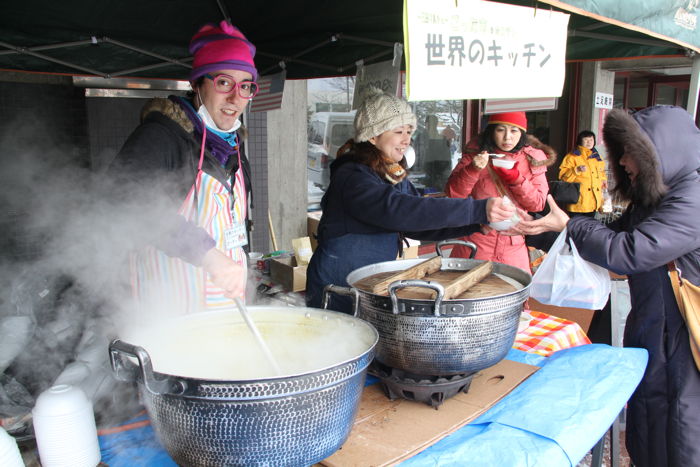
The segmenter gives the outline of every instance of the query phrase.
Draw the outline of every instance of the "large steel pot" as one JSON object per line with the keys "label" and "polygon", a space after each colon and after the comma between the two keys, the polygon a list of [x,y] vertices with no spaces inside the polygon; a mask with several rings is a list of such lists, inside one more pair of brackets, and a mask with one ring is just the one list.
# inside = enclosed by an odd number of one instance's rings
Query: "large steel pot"
{"label": "large steel pot", "polygon": [[[484,298],[443,300],[444,289],[440,283],[421,280],[401,280],[390,284],[388,297],[352,287],[328,286],[325,291],[324,302],[328,301],[328,294],[332,292],[353,297],[356,316],[371,323],[380,334],[375,358],[383,364],[409,372],[424,375],[447,375],[474,372],[491,366],[502,360],[513,345],[524,303],[528,299],[531,274],[516,267],[494,262],[494,272],[516,286],[517,290]],[[346,277],[349,285],[378,273],[403,271],[425,260],[421,258],[383,262],[366,266],[353,271]],[[482,260],[443,257],[441,270],[467,271],[481,264]],[[425,287],[436,291],[436,298],[431,300],[399,298],[395,291],[407,287]],[[447,241],[437,244],[438,254],[443,246],[450,244],[465,244],[476,249],[470,242]]]}
{"label": "large steel pot", "polygon": [[[291,333],[297,345],[302,346],[332,330],[342,329],[347,342],[360,343],[349,351],[351,357],[306,373],[268,377],[257,380],[222,380],[218,378],[196,378],[157,371],[159,362],[149,354],[148,347],[156,354],[163,355],[163,349],[156,348],[164,341],[136,345],[119,340],[112,342],[109,349],[112,367],[119,379],[137,380],[140,394],[158,438],[174,460],[184,466],[310,465],[326,458],[341,446],[349,434],[363,388],[367,367],[373,358],[378,336],[373,327],[366,322],[345,314],[308,308],[249,307],[249,311],[265,339],[272,344],[280,333]],[[244,324],[237,311],[197,313],[177,320],[169,326],[143,330],[142,337],[154,333],[172,337],[180,342],[165,341],[168,352],[187,346],[183,338],[191,330],[203,335],[221,335],[221,331],[229,328],[239,331]],[[196,362],[199,357],[196,350],[189,349],[176,357]]]}

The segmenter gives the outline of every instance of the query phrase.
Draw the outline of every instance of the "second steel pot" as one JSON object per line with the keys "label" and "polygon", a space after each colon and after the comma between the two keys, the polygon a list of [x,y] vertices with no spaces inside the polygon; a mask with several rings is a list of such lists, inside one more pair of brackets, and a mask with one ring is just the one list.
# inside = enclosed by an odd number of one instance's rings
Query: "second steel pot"
{"label": "second steel pot", "polygon": [[[371,323],[379,332],[379,341],[376,351],[376,359],[383,364],[412,373],[427,375],[446,375],[473,372],[492,366],[504,358],[514,341],[524,303],[528,299],[531,274],[516,267],[494,262],[494,272],[516,286],[516,290],[484,298],[443,300],[444,289],[439,283],[420,280],[401,280],[390,284],[388,297],[352,287],[327,286],[326,299],[329,292],[352,296],[355,302],[355,315]],[[424,261],[424,258],[377,263],[360,268],[348,274],[347,281],[350,285],[377,273],[402,271]],[[436,291],[437,298],[429,300],[399,298],[395,291],[408,286],[413,287],[426,287]],[[482,260],[459,258],[442,258],[442,270],[467,271],[481,264]],[[446,243],[438,244],[438,250]]]}

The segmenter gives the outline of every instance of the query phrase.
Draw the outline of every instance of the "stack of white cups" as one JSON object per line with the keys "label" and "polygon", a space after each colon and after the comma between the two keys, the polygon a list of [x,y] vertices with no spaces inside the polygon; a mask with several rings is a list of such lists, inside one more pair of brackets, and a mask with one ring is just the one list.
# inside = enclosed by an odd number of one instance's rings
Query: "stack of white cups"
{"label": "stack of white cups", "polygon": [[34,430],[41,463],[43,467],[95,467],[101,459],[92,404],[80,388],[66,384],[59,384],[43,392],[37,400],[32,413]]}
{"label": "stack of white cups", "polygon": [[11,436],[0,426],[0,466],[5,467],[23,467],[25,466],[15,439]]}

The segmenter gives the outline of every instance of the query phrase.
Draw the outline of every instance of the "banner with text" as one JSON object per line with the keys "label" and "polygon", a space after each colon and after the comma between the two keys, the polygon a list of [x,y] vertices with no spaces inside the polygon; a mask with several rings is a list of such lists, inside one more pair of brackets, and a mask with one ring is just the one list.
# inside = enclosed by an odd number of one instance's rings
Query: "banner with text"
{"label": "banner with text", "polygon": [[557,97],[561,95],[565,76],[565,57],[569,14],[480,0],[404,0],[404,42],[407,67],[406,78],[407,99],[412,101],[433,100],[539,97]]}

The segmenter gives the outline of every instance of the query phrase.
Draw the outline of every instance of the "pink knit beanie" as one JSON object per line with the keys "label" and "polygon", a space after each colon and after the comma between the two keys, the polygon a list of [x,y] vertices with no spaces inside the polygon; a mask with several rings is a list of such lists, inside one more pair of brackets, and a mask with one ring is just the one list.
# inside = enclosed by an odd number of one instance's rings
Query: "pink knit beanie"
{"label": "pink knit beanie", "polygon": [[198,78],[208,73],[224,69],[240,70],[252,73],[252,80],[257,80],[258,74],[253,60],[256,49],[254,45],[246,39],[240,30],[226,21],[221,21],[219,25],[209,24],[204,25],[191,39],[189,50],[193,57],[193,65],[189,80],[193,82]]}

